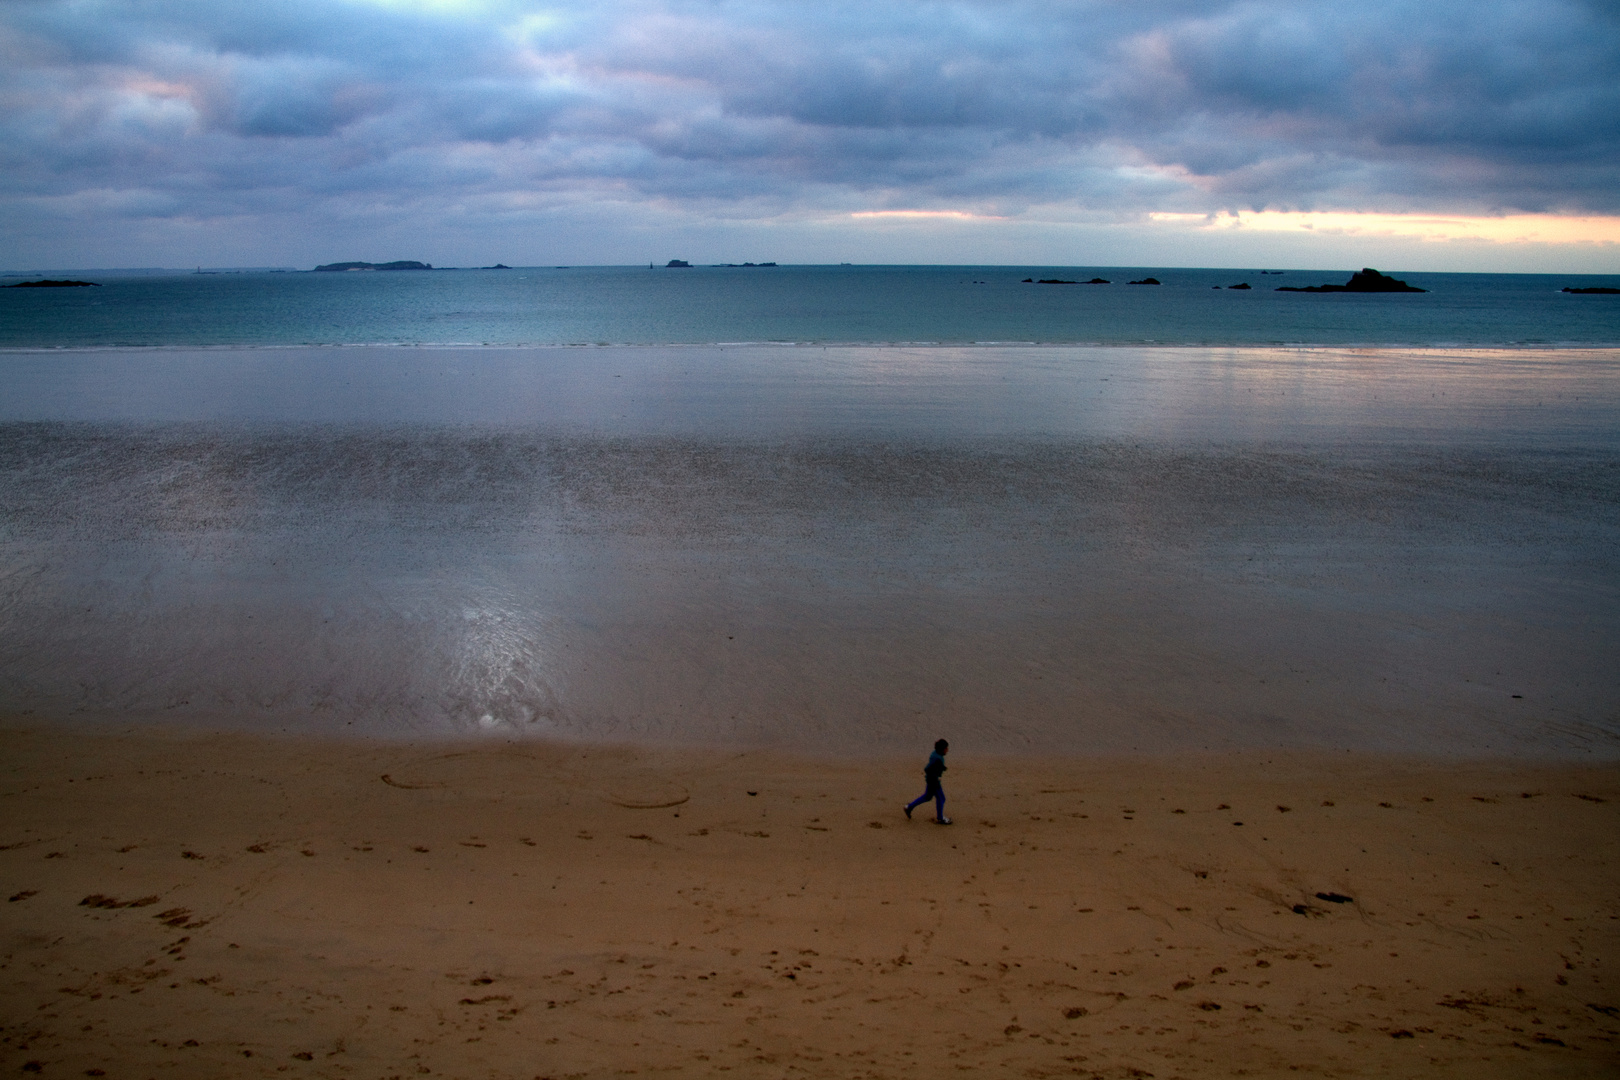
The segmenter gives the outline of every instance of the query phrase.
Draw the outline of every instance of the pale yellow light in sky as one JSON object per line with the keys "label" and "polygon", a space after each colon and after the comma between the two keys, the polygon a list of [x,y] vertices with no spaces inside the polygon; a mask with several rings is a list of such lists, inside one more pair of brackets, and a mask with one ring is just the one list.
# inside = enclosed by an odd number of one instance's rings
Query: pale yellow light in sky
{"label": "pale yellow light in sky", "polygon": [[1399,236],[1426,240],[1472,240],[1512,244],[1620,244],[1620,217],[1529,214],[1482,217],[1438,215],[1334,212],[1240,211],[1213,215],[1159,212],[1148,215],[1153,221],[1205,229],[1245,229],[1267,232],[1311,232],[1336,235]]}

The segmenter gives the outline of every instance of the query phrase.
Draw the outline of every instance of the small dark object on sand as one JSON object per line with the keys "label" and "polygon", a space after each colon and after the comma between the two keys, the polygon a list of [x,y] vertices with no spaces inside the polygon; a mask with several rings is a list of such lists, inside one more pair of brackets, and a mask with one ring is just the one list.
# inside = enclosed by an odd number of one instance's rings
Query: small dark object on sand
{"label": "small dark object on sand", "polygon": [[64,279],[60,280],[45,279],[36,281],[20,282],[5,286],[7,288],[46,288],[69,287],[101,287],[99,284],[85,281]]}
{"label": "small dark object on sand", "polygon": [[1314,896],[1318,899],[1337,904],[1350,903],[1354,903],[1354,898],[1335,892],[1319,892]]}
{"label": "small dark object on sand", "polygon": [[1278,287],[1276,291],[1311,292],[1315,293],[1332,292],[1426,292],[1427,290],[1411,286],[1404,281],[1387,276],[1372,268],[1365,268],[1355,273],[1345,285],[1325,285],[1302,287]]}

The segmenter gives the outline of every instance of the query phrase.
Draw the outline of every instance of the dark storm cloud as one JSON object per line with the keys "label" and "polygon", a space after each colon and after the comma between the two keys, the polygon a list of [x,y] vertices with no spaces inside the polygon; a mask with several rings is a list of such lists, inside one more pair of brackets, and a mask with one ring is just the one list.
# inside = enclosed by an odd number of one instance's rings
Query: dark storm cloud
{"label": "dark storm cloud", "polygon": [[1613,6],[1553,0],[1519,3],[1290,2],[819,4],[656,0],[592,3],[232,2],[220,0],[17,0],[0,8],[0,194],[14,215],[251,215],[313,205],[346,208],[462,202],[641,201],[750,216],[944,205],[1009,216],[1042,204],[1095,215],[1261,208],[1620,212],[1620,29]]}

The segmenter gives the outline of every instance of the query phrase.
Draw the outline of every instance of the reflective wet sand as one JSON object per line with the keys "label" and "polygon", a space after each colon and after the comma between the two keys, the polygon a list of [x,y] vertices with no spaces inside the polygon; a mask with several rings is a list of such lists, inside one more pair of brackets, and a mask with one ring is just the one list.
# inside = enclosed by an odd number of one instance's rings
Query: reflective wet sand
{"label": "reflective wet sand", "polygon": [[257,728],[423,735],[485,731],[672,742],[768,744],[839,752],[924,745],[939,733],[984,751],[1139,752],[1269,746],[1612,758],[1620,747],[1620,442],[1620,366],[1614,353],[1065,349],[715,349],[595,350],[280,350],[9,355],[0,439],[5,565],[0,591],[0,704],[41,717],[157,717]]}

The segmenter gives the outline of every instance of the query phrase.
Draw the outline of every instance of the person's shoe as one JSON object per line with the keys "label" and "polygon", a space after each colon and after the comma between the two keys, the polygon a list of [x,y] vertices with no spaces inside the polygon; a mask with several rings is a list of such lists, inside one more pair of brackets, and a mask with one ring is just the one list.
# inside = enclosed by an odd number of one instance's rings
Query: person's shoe
{"label": "person's shoe", "polygon": [[942,825],[950,825],[954,823],[951,818],[936,818],[935,823]]}
{"label": "person's shoe", "polygon": [[905,814],[908,820],[912,820],[912,808],[909,804],[903,807],[903,809]]}

